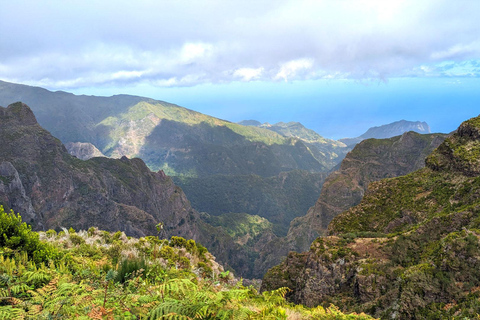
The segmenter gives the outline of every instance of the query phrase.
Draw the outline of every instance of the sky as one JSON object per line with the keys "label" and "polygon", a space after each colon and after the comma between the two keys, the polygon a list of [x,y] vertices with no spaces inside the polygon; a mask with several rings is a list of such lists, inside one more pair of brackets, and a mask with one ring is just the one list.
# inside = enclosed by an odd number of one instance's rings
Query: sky
{"label": "sky", "polygon": [[0,0],[0,80],[89,95],[136,94],[170,102],[210,115],[232,121],[255,119],[262,122],[298,121],[328,138],[356,137],[371,127],[403,119],[426,121],[434,132],[451,132],[463,121],[480,113],[480,0],[388,0],[304,0],[238,1],[210,0],[78,1],[74,0],[44,1]]}

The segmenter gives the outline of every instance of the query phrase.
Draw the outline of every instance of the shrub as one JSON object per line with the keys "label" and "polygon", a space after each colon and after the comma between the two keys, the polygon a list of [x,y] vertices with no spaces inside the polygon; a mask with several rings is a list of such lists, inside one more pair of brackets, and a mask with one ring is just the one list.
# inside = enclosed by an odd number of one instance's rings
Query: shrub
{"label": "shrub", "polygon": [[88,236],[92,237],[95,233],[96,230],[98,230],[94,227],[90,227],[87,232],[88,234]]}
{"label": "shrub", "polygon": [[112,237],[112,241],[116,241],[120,240],[121,236],[122,236],[122,232],[120,231],[118,231],[114,233]]}
{"label": "shrub", "polygon": [[80,245],[85,243],[85,240],[80,236],[76,234],[70,234],[69,238],[70,238],[71,243],[74,245]]}
{"label": "shrub", "polygon": [[145,274],[147,270],[147,264],[144,258],[127,258],[120,262],[117,270],[117,274],[115,279],[117,282],[124,283],[129,277],[137,275],[138,277],[141,273]]}
{"label": "shrub", "polygon": [[176,236],[172,236],[170,241],[170,245],[174,247],[182,247],[186,248],[187,246],[187,240],[181,237]]}
{"label": "shrub", "polygon": [[37,263],[44,262],[57,257],[58,253],[54,247],[46,243],[40,242],[38,233],[32,231],[30,226],[23,222],[21,216],[16,214],[12,210],[9,212],[5,212],[3,207],[0,205],[0,246],[5,247],[18,252],[24,252]]}
{"label": "shrub", "polygon": [[160,250],[160,255],[163,259],[171,261],[176,261],[178,257],[175,253],[172,247],[168,246],[169,245],[164,245]]}
{"label": "shrub", "polygon": [[48,238],[52,238],[56,237],[57,233],[55,230],[51,229],[50,228],[47,232],[46,230],[46,234]]}

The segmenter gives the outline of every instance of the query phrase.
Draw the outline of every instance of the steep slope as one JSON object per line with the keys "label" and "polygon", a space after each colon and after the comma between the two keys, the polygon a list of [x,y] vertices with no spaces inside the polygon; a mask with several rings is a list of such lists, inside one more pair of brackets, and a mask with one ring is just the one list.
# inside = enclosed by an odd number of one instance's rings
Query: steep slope
{"label": "steep slope", "polygon": [[480,312],[478,301],[480,297],[480,209],[480,116],[462,123],[457,132],[443,142],[426,160],[426,167],[405,176],[372,182],[360,204],[335,217],[328,228],[332,236],[319,238],[313,242],[309,252],[301,254],[292,253],[284,263],[270,270],[264,280],[263,288],[273,288],[286,285],[293,289],[289,298],[297,302],[312,305],[330,302],[340,302],[343,309],[350,310],[362,309],[381,318],[412,319],[473,318]]}
{"label": "steep slope", "polygon": [[287,122],[289,123],[280,122],[273,124],[266,123],[262,124],[255,120],[245,120],[238,123],[243,125],[264,128],[276,132],[285,137],[300,139],[303,142],[308,146],[315,158],[327,168],[332,168],[339,163],[350,149],[342,142],[325,138],[321,136],[313,130],[307,128],[298,122]]}
{"label": "steep slope", "polygon": [[[9,83],[0,81],[0,104],[8,104],[22,99],[31,106],[37,116],[39,123],[66,144],[70,152],[77,157],[83,159],[99,155],[95,148],[107,157],[118,158],[125,156],[129,158],[140,157],[152,171],[163,170],[168,176],[176,176],[175,180],[185,191],[187,197],[193,199],[195,208],[215,215],[219,215],[231,212],[257,214],[273,220],[275,233],[285,235],[292,218],[305,214],[306,209],[314,204],[324,177],[323,173],[329,169],[327,156],[323,157],[316,148],[296,137],[286,137],[268,129],[240,125],[205,115],[173,104],[146,98],[124,95],[108,97],[79,96],[64,92],[51,92],[45,89]],[[209,212],[221,202],[225,211]],[[296,195],[295,199],[285,199],[288,194]]]}
{"label": "steep slope", "polygon": [[219,260],[233,267],[241,274],[248,275],[250,271],[249,259],[239,246],[226,234],[202,221],[196,211],[192,208],[185,195],[163,172],[152,173],[141,159],[129,159],[124,156],[120,159],[94,158],[85,162],[70,155],[60,141],[39,125],[29,107],[21,103],[16,103],[4,108],[0,108],[0,185],[0,204],[21,213],[25,220],[37,230],[62,227],[80,229],[87,229],[92,226],[97,226],[109,231],[121,230],[129,235],[140,236],[157,234],[156,224],[162,222],[165,237],[176,235],[197,240],[209,247]]}
{"label": "steep slope", "polygon": [[226,213],[235,212],[247,213],[251,215],[256,215],[266,218],[272,223],[275,234],[282,236],[286,235],[290,222],[295,218],[303,215],[316,200],[326,177],[327,173],[310,173],[306,171],[294,170],[287,172],[283,172],[276,176],[270,177],[263,177],[256,175],[238,175],[234,176],[220,175],[214,175],[202,178],[174,177],[174,182],[182,188],[195,208],[199,211],[207,212],[211,215],[219,216]]}
{"label": "steep slope", "polygon": [[348,146],[353,146],[363,140],[371,138],[381,139],[388,138],[400,135],[405,132],[412,131],[424,134],[431,133],[429,125],[425,122],[415,121],[417,122],[408,121],[404,120],[400,120],[392,123],[376,127],[369,128],[365,133],[358,137],[354,138],[346,138],[338,140],[344,143]]}
{"label": "steep slope", "polygon": [[307,214],[292,221],[288,234],[289,239],[296,242],[295,250],[300,252],[308,250],[312,241],[319,236],[326,234],[327,226],[333,218],[349,208],[359,204],[368,186],[371,182],[404,175],[424,167],[425,158],[446,138],[446,134],[429,134],[423,135],[411,131],[389,139],[367,139],[358,144],[345,158],[341,164],[340,169],[330,174],[323,185],[320,195],[315,205],[308,210]]}
{"label": "steep slope", "polygon": [[31,106],[37,117],[40,124],[63,142],[90,142],[107,156],[118,158],[122,156],[142,158],[152,170],[162,169],[169,175],[205,176],[212,174],[257,174],[263,176],[276,175],[283,171],[298,169],[317,172],[327,170],[312,154],[308,147],[298,139],[286,138],[272,131],[261,128],[240,125],[212,117],[172,104],[147,98],[124,95],[118,95],[110,97],[78,96],[64,92],[51,92],[45,89],[9,83],[0,81],[0,105],[7,105],[21,100]]}
{"label": "steep slope", "polygon": [[388,177],[394,177],[409,173],[424,166],[425,157],[445,139],[446,135],[442,134],[421,135],[412,131],[396,137],[388,139],[368,139],[357,145],[343,160],[339,169],[328,176],[321,188],[321,192],[314,206],[309,208],[306,215],[295,218],[290,224],[287,236],[283,237],[272,237],[263,239],[268,241],[262,244],[259,256],[255,262],[255,269],[265,273],[269,268],[282,262],[290,251],[302,252],[309,250],[311,243],[320,235],[326,235],[328,223],[337,215],[360,202],[370,182],[379,180]]}

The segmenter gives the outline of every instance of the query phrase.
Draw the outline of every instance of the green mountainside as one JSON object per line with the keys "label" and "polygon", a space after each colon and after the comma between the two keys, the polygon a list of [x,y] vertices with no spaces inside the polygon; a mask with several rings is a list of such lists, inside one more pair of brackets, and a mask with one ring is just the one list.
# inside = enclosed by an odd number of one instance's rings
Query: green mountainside
{"label": "green mountainside", "polygon": [[120,159],[94,158],[84,161],[70,155],[60,141],[39,125],[29,107],[21,103],[15,103],[6,108],[0,107],[0,184],[0,205],[21,212],[25,220],[37,230],[68,228],[85,229],[94,226],[110,231],[122,231],[131,236],[157,235],[156,225],[162,222],[163,228],[162,233],[164,237],[179,236],[196,240],[204,244],[216,255],[218,260],[237,271],[240,275],[251,276],[252,263],[248,253],[220,228],[216,228],[204,222],[190,204],[182,190],[174,184],[172,180],[161,171],[156,173],[150,171],[141,159],[129,159],[124,156]]}
{"label": "green mountainside", "polygon": [[307,128],[298,122],[287,122],[289,123],[280,122],[272,125],[268,123],[261,124],[260,122],[253,120],[245,120],[238,123],[248,126],[263,128],[276,132],[285,137],[289,137],[299,139],[305,144],[307,145],[312,153],[318,161],[328,168],[332,168],[338,164],[345,156],[347,152],[352,149],[348,147],[342,142],[325,138],[321,136],[313,130]]}
{"label": "green mountainside", "polygon": [[21,100],[32,108],[40,124],[63,142],[89,142],[99,149],[105,156],[117,158],[122,156],[143,158],[148,167],[155,171],[162,169],[168,174],[194,177],[215,174],[255,174],[263,176],[272,176],[284,171],[299,169],[315,172],[324,171],[328,169],[316,158],[305,144],[298,139],[285,137],[270,130],[249,126],[244,126],[215,118],[172,104],[147,98],[124,95],[118,95],[110,97],[79,96],[64,92],[51,92],[44,89],[0,81],[0,105],[7,105]]}
{"label": "green mountainside", "polygon": [[309,250],[311,242],[321,235],[326,235],[327,228],[332,219],[344,211],[360,203],[370,183],[381,179],[402,176],[419,169],[425,166],[425,158],[448,136],[444,134],[421,134],[411,131],[395,137],[386,139],[370,139],[364,140],[355,146],[353,150],[344,158],[338,170],[330,174],[324,183],[319,197],[314,206],[309,209],[306,215],[297,218],[291,222],[287,238],[295,243],[294,250],[300,252]]}
{"label": "green mountainside", "polygon": [[286,235],[291,220],[304,214],[317,198],[327,173],[311,173],[299,170],[295,170],[287,172],[283,172],[276,176],[270,177],[263,177],[256,175],[238,175],[234,176],[224,175],[214,175],[200,178],[180,177],[173,177],[174,182],[182,188],[195,208],[199,211],[207,212],[211,215],[217,216],[232,212],[243,212],[253,215],[258,215],[267,219],[272,223],[275,234],[282,236]]}
{"label": "green mountainside", "polygon": [[367,191],[360,204],[346,211],[333,219],[329,226],[331,236],[319,238],[313,242],[309,251],[301,254],[291,253],[284,263],[269,270],[263,281],[263,290],[286,286],[293,290],[289,295],[290,300],[310,306],[331,303],[339,305],[342,310],[361,310],[381,318],[410,319],[476,318],[480,312],[480,217],[480,116],[464,122],[453,135],[445,140],[426,160],[426,167],[402,177],[392,178],[370,183]]}
{"label": "green mountainside", "polygon": [[[370,182],[379,180],[386,177],[394,177],[409,173],[424,166],[426,156],[445,139],[446,135],[442,134],[435,134],[423,135],[413,132],[407,132],[400,136],[388,139],[368,139],[358,144],[343,160],[338,170],[331,173],[321,187],[321,192],[314,206],[310,207],[305,215],[293,219],[291,223],[286,236],[280,237],[265,237],[259,251],[259,256],[255,261],[255,271],[266,272],[271,266],[279,264],[292,251],[300,252],[308,251],[312,242],[320,235],[326,235],[328,223],[337,215],[360,202]],[[256,248],[260,248],[257,243]]]}

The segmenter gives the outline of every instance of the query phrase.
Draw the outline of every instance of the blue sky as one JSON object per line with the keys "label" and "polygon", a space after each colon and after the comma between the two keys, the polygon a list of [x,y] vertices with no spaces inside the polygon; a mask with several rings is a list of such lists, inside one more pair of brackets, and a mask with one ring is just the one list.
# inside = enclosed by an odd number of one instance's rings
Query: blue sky
{"label": "blue sky", "polygon": [[402,119],[427,121],[434,131],[448,132],[455,129],[461,121],[480,113],[480,0],[404,0],[322,0],[230,1],[210,0],[146,1],[0,1],[0,79],[81,94],[110,95],[121,93],[142,95],[174,103],[211,115],[233,121],[256,119],[263,122],[298,121],[327,137],[336,138],[359,135],[370,127]]}

